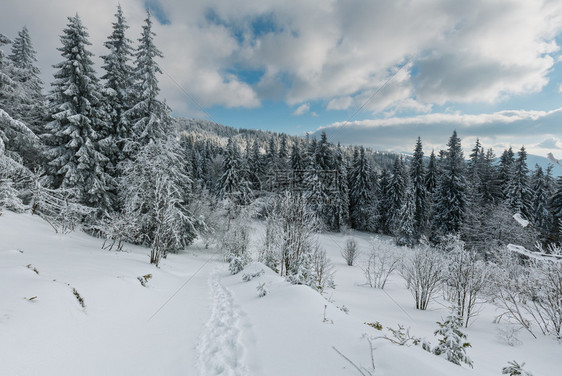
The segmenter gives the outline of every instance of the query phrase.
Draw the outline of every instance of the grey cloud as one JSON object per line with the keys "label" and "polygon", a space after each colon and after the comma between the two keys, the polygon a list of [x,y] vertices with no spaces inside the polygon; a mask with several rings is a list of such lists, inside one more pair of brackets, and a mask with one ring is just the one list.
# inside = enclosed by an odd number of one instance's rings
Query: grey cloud
{"label": "grey cloud", "polygon": [[325,131],[332,142],[340,142],[344,144],[360,144],[372,146],[379,150],[410,151],[414,144],[416,138],[420,136],[426,146],[426,150],[433,148],[439,149],[444,147],[453,130],[457,130],[465,148],[471,147],[474,140],[479,137],[485,147],[497,145],[520,147],[523,140],[530,151],[536,148],[537,143],[560,133],[559,126],[562,122],[562,108],[548,112],[520,111],[505,111],[496,113],[475,115],[449,114],[430,114],[407,118],[393,118],[334,124],[320,129]]}

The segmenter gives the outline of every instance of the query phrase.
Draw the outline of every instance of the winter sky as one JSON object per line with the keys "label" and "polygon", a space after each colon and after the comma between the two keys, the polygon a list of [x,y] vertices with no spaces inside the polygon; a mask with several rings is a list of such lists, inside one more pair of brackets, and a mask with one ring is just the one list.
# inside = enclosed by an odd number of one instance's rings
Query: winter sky
{"label": "winter sky", "polygon": [[[295,134],[326,129],[332,141],[367,144],[386,150],[411,151],[417,136],[421,136],[426,149],[443,148],[453,129],[457,129],[465,148],[470,148],[478,135],[485,147],[493,147],[498,155],[508,144],[518,149],[524,144],[532,154],[562,156],[562,1],[558,0],[271,0],[249,1],[199,0],[120,0],[130,28],[128,36],[136,42],[148,6],[155,19],[156,44],[163,52],[161,86],[163,94],[176,115],[198,117],[237,127],[268,129]],[[60,46],[59,37],[68,17],[78,12],[90,33],[91,49],[97,56],[107,54],[103,44],[111,30],[118,1],[45,0],[0,0],[0,32],[12,38],[25,24],[31,32],[45,83],[52,82],[52,65],[62,60],[56,48]]]}

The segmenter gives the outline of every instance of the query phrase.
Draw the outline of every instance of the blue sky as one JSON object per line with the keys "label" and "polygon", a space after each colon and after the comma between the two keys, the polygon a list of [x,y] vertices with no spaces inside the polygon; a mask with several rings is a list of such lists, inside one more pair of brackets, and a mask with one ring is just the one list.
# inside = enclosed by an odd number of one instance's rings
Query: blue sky
{"label": "blue sky", "polygon": [[[155,19],[156,43],[163,53],[161,82],[162,94],[177,116],[200,117],[236,127],[268,129],[296,134],[326,130],[333,142],[362,143],[386,150],[410,151],[417,137],[422,136],[426,150],[444,147],[453,129],[457,129],[466,149],[479,137],[485,147],[493,147],[499,154],[504,147],[525,145],[533,154],[544,155],[549,151],[562,158],[562,118],[558,109],[562,107],[562,2],[555,0],[476,0],[469,2],[442,0],[414,0],[407,2],[388,0],[265,0],[259,1],[183,0],[121,0],[130,27],[129,38],[137,40],[147,6]],[[116,4],[110,1],[58,0],[52,2],[7,0],[2,2],[0,16],[1,32],[11,37],[25,24],[30,29],[45,82],[52,81],[52,65],[61,60],[58,54],[59,36],[68,16],[79,13],[90,32],[93,53],[99,56],[107,53],[102,44],[109,35]]]}

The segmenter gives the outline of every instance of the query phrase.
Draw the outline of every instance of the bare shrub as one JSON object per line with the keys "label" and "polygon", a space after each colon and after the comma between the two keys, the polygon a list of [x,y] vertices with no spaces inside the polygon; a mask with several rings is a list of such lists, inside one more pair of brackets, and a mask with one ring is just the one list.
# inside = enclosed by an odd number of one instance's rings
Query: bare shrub
{"label": "bare shrub", "polygon": [[442,245],[442,249],[447,256],[447,265],[445,273],[444,296],[446,300],[450,302],[452,308],[456,313],[464,327],[468,327],[470,319],[478,315],[482,305],[485,301],[483,297],[488,278],[488,269],[483,261],[480,260],[476,252],[466,250],[462,241],[456,236],[449,236]]}
{"label": "bare shrub", "polygon": [[318,291],[323,292],[327,288],[335,288],[334,277],[335,272],[330,260],[326,256],[326,251],[318,246],[316,246],[313,254],[312,261],[312,287],[316,288]]}
{"label": "bare shrub", "polygon": [[373,240],[371,243],[371,252],[364,269],[364,274],[369,285],[374,288],[384,289],[384,288],[389,277],[401,264],[402,258],[397,249],[389,244],[378,240]]}
{"label": "bare shrub", "polygon": [[408,288],[414,297],[416,309],[425,310],[431,299],[439,289],[444,279],[443,264],[443,254],[431,248],[427,247],[415,251],[414,255],[405,262],[402,272],[402,276],[406,280]]}
{"label": "bare shrub", "polygon": [[353,265],[357,258],[359,254],[356,240],[353,238],[349,238],[348,240],[347,238],[346,246],[341,252],[342,257],[344,258],[348,266],[353,266]]}

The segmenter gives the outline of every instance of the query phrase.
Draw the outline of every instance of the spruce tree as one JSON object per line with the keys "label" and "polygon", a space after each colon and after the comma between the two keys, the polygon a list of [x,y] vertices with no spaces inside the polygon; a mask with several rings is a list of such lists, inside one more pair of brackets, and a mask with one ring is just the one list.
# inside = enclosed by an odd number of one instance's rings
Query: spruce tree
{"label": "spruce tree", "polygon": [[42,125],[46,116],[46,100],[43,91],[43,83],[39,76],[40,71],[36,64],[37,62],[36,55],[27,26],[23,28],[14,40],[12,44],[10,59],[14,67],[13,78],[20,86],[21,94],[17,97],[18,101],[14,104],[16,112],[14,116],[28,125],[33,132],[38,135],[43,133]]}
{"label": "spruce tree", "polygon": [[369,231],[375,231],[376,215],[377,211],[375,194],[376,190],[376,175],[363,147],[355,150],[352,167],[349,176],[350,217],[352,227],[358,230]]}
{"label": "spruce tree", "polygon": [[[37,137],[26,123],[17,119],[13,112],[14,109],[12,105],[17,99],[19,91],[19,86],[17,82],[13,80],[10,69],[11,65],[4,56],[2,49],[0,47],[0,149],[3,149],[0,154],[4,154],[19,165],[23,162],[27,161],[25,153],[39,150],[39,141]],[[0,33],[0,46],[1,47],[11,42],[8,38]]]}
{"label": "spruce tree", "polygon": [[62,46],[59,50],[65,60],[54,66],[59,70],[54,74],[55,79],[49,99],[49,113],[50,121],[46,126],[48,131],[47,144],[48,171],[55,187],[78,190],[83,204],[104,209],[111,208],[113,199],[110,195],[112,181],[106,170],[108,159],[100,150],[100,135],[106,126],[106,120],[101,100],[100,86],[94,71],[93,54],[86,48],[91,44],[88,40],[88,32],[77,15],[68,18],[69,22],[61,37]]}
{"label": "spruce tree", "polygon": [[106,73],[102,78],[105,82],[103,88],[105,109],[108,114],[108,126],[104,132],[107,139],[107,146],[110,156],[112,167],[117,170],[120,162],[128,158],[124,150],[126,144],[133,136],[131,124],[125,114],[132,106],[133,69],[130,65],[132,54],[131,40],[126,37],[125,33],[128,27],[120,5],[118,5],[117,13],[115,14],[116,20],[113,24],[113,30],[104,45],[109,51],[108,55],[102,56],[104,63],[102,67]]}
{"label": "spruce tree", "polygon": [[233,142],[232,138],[229,138],[226,152],[224,156],[223,173],[217,184],[216,190],[217,190],[219,199],[228,199],[235,204],[240,204],[244,205],[250,203],[252,196],[252,192],[249,183],[246,178],[247,174],[243,171],[240,151],[237,145]]}
{"label": "spruce tree", "polygon": [[133,88],[132,107],[124,113],[133,131],[132,139],[125,147],[125,152],[133,154],[140,148],[153,140],[165,139],[174,129],[169,107],[157,98],[160,92],[157,75],[162,73],[156,59],[163,56],[153,43],[155,34],[152,30],[151,14],[147,11],[147,17],[143,26],[138,48],[135,54],[135,60],[133,77],[135,82]]}
{"label": "spruce tree", "polygon": [[514,212],[522,214],[525,218],[530,218],[531,208],[531,202],[532,194],[530,189],[527,162],[526,164],[527,154],[525,149],[523,146],[518,153],[518,157],[514,163],[512,169],[506,192],[507,192],[507,198],[509,206]]}
{"label": "spruce tree", "polygon": [[424,232],[427,221],[427,201],[426,174],[424,166],[422,145],[421,138],[418,136],[410,168],[410,181],[412,182],[412,186],[414,198],[414,238],[416,242],[418,240]]}
{"label": "spruce tree", "polygon": [[442,172],[439,178],[438,184],[435,195],[435,203],[433,207],[432,232],[432,236],[433,240],[438,240],[444,235],[458,233],[461,228],[465,216],[466,202],[466,182],[464,174],[464,162],[460,139],[455,130],[447,143],[448,149],[444,154],[441,163]]}
{"label": "spruce tree", "polygon": [[335,153],[335,185],[330,192],[330,197],[332,209],[330,217],[328,219],[328,227],[338,232],[343,227],[349,225],[349,193],[347,165],[341,146],[338,146]]}
{"label": "spruce tree", "polygon": [[250,172],[250,179],[253,189],[263,189],[262,182],[265,182],[266,176],[264,163],[263,158],[261,154],[258,139],[256,138],[253,142],[250,152],[248,163],[248,168]]}
{"label": "spruce tree", "polygon": [[416,232],[416,219],[415,215],[416,209],[416,201],[415,190],[412,185],[408,184],[404,195],[402,208],[401,206],[398,219],[395,232],[396,245],[413,247],[417,241]]}
{"label": "spruce tree", "polygon": [[403,163],[402,157],[396,156],[394,162],[392,173],[392,177],[390,181],[389,191],[388,191],[390,203],[390,214],[391,232],[396,235],[400,222],[400,214],[402,207],[404,204],[404,197],[407,182],[404,178],[405,172],[405,167]]}
{"label": "spruce tree", "polygon": [[552,196],[550,200],[550,210],[552,214],[553,218],[553,227],[552,231],[553,237],[556,241],[556,239],[560,242],[562,242],[562,176],[559,176],[556,182],[554,194]]}
{"label": "spruce tree", "polygon": [[547,238],[550,232],[552,221],[551,215],[548,209],[548,189],[546,179],[542,169],[539,165],[536,165],[532,180],[532,189],[533,197],[532,195],[530,218],[533,224],[540,234],[542,234],[543,240]]}
{"label": "spruce tree", "polygon": [[500,186],[502,190],[502,198],[505,199],[507,198],[508,192],[507,194],[508,185],[510,181],[513,167],[515,163],[512,147],[508,147],[510,148],[506,150],[505,149],[500,158],[500,163],[498,169],[498,179]]}
{"label": "spruce tree", "polygon": [[383,169],[380,175],[380,178],[378,186],[378,208],[377,212],[378,216],[377,225],[378,231],[386,235],[391,235],[392,222],[390,193],[391,189],[391,176],[387,169]]}

